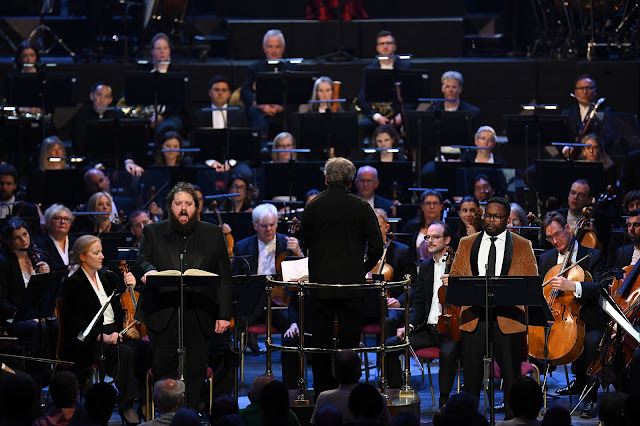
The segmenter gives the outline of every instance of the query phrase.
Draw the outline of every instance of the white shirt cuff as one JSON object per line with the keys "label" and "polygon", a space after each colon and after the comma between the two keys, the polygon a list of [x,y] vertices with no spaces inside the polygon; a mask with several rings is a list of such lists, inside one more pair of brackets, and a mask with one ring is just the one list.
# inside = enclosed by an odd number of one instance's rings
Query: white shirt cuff
{"label": "white shirt cuff", "polygon": [[576,285],[576,289],[574,292],[575,297],[577,298],[581,298],[582,296],[582,289],[581,282],[577,281],[574,281],[575,285]]}

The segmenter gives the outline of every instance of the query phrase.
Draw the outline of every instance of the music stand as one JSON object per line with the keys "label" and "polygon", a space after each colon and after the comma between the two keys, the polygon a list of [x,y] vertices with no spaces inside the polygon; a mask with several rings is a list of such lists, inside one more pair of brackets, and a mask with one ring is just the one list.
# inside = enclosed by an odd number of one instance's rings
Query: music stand
{"label": "music stand", "polygon": [[[76,153],[80,155],[89,155],[104,162],[107,166],[111,166],[117,170],[121,168],[121,156],[125,153],[131,153],[138,162],[146,158],[149,150],[147,139],[147,121],[140,119],[124,119],[117,118],[113,119],[106,119],[90,120],[86,121],[85,139],[89,141],[90,147],[90,153]],[[108,159],[113,159],[113,164],[108,163]]]}
{"label": "music stand", "polygon": [[311,150],[309,161],[321,161],[328,158],[332,147],[336,150],[334,155],[348,157],[357,149],[358,133],[358,123],[357,112],[332,112],[328,111],[324,113],[315,112],[301,113],[291,113],[293,132],[297,139],[300,148],[307,148]]}
{"label": "music stand", "polygon": [[200,152],[196,156],[197,161],[203,162],[209,159],[214,159],[224,164],[225,161],[232,159],[244,161],[248,160],[255,165],[260,163],[260,150],[261,146],[257,129],[247,128],[235,128],[217,129],[202,127],[198,127],[193,130],[191,142],[193,147],[200,148]]}
{"label": "music stand", "polygon": [[[35,170],[28,188],[31,195],[31,199],[38,200],[42,203],[44,209],[55,203],[61,203],[67,206],[75,206],[80,204],[86,200],[84,193],[84,183],[83,179],[84,171],[79,169],[65,169],[61,170],[44,170],[46,171]],[[64,189],[64,191],[59,190]]]}
{"label": "music stand", "polygon": [[196,296],[200,298],[205,298],[196,303],[191,306],[202,306],[207,303],[216,304],[216,300],[207,300],[209,295],[205,292],[197,290],[203,287],[219,287],[220,281],[220,276],[216,275],[185,275],[181,268],[184,263],[184,256],[181,252],[180,257],[180,262],[181,270],[179,275],[161,275],[151,274],[147,276],[146,283],[145,294],[154,291],[162,294],[162,299],[158,298],[156,299],[165,301],[164,305],[156,305],[155,309],[171,308],[175,307],[175,296],[172,298],[168,298],[169,293],[178,293],[179,297],[178,312],[178,348],[177,350],[179,362],[179,379],[186,383],[186,349],[184,343],[184,320],[185,298],[185,291],[188,292],[192,299]]}
{"label": "music stand", "polygon": [[472,143],[478,117],[478,111],[449,111],[406,111],[405,116],[405,124],[407,131],[409,144],[416,150],[416,159],[421,167],[424,163],[440,156],[441,148],[445,140],[447,145],[468,145]]}
{"label": "music stand", "polygon": [[371,103],[392,102],[396,99],[396,82],[400,83],[402,97],[405,104],[417,104],[419,98],[425,98],[429,96],[430,90],[430,71],[417,69],[396,69],[390,70],[369,68],[365,68],[365,92],[367,101]]}
{"label": "music stand", "polygon": [[[186,73],[178,72],[170,72],[164,73],[156,72],[130,71],[126,73],[125,88],[126,98],[128,105],[153,105],[157,117],[159,110],[159,105],[175,106],[184,107],[188,102],[188,90],[189,78]],[[157,137],[158,126],[155,126],[156,135]]]}
{"label": "music stand", "polygon": [[598,162],[555,160],[535,160],[535,168],[538,197],[544,199],[553,196],[560,200],[567,198],[569,187],[566,185],[559,185],[558,182],[568,182],[568,186],[577,179],[588,179],[590,183],[592,193],[601,193],[604,188],[603,169],[603,163]]}
{"label": "music stand", "polygon": [[495,307],[522,305],[526,307],[542,307],[541,311],[536,312],[532,315],[527,315],[527,309],[525,309],[525,324],[528,330],[530,319],[535,320],[534,325],[546,325],[546,319],[553,319],[542,292],[542,276],[449,276],[447,292],[447,297],[452,305],[459,306],[479,306],[485,308],[485,375],[488,371],[488,377],[485,377],[485,386],[490,412],[490,424],[495,425],[494,383],[493,352],[493,320],[490,325],[489,318],[494,318],[493,311]]}
{"label": "music stand", "polygon": [[[410,161],[394,161],[390,162],[374,161],[353,161],[356,169],[366,165],[374,167],[378,172],[378,177],[380,184],[376,190],[376,194],[389,199],[396,199],[394,192],[398,192],[397,196],[404,195],[403,200],[408,200],[410,197],[408,189],[413,185],[413,173]],[[393,186],[397,182],[397,191]]]}
{"label": "music stand", "polygon": [[311,162],[263,163],[265,182],[265,199],[273,199],[278,196],[286,195],[290,197],[294,197],[298,200],[303,200],[307,191],[312,188],[322,188],[325,186],[324,167],[324,162],[319,161]]}
{"label": "music stand", "polygon": [[[507,136],[510,144],[514,146],[520,146],[524,148],[524,158],[521,154],[512,159],[518,163],[518,167],[526,168],[530,163],[531,158],[540,159],[542,155],[544,147],[549,145],[553,142],[563,142],[568,140],[567,119],[567,115],[555,114],[539,114],[535,113],[531,115],[508,114],[502,115],[506,123]],[[535,155],[531,156],[530,150],[534,150]]]}
{"label": "music stand", "polygon": [[314,82],[317,77],[317,72],[293,71],[285,71],[281,72],[264,72],[256,74],[256,104],[273,104],[282,105],[285,109],[283,116],[283,130],[288,132],[287,108],[290,106],[297,106],[308,102],[309,96],[313,91]]}

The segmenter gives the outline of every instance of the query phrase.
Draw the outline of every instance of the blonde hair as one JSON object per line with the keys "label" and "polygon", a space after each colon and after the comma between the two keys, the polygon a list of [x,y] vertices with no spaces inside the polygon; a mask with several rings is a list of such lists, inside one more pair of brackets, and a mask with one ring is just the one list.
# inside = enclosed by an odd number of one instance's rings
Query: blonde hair
{"label": "blonde hair", "polygon": [[101,242],[101,239],[99,237],[92,235],[83,235],[77,239],[73,245],[72,250],[70,262],[71,264],[80,265],[79,254],[86,254],[90,246],[96,242]]}
{"label": "blonde hair", "polygon": [[[63,152],[63,157],[66,157],[66,150],[62,141],[56,136],[51,136],[44,139],[42,143],[40,148],[39,163],[41,170],[45,170],[45,164],[47,163],[49,156],[48,151],[58,144],[60,146]],[[66,158],[60,160],[61,161],[66,168]]]}
{"label": "blonde hair", "polygon": [[[282,132],[275,136],[273,141],[273,145],[272,149],[279,149],[279,145],[285,138],[290,138],[292,142],[292,149],[296,149],[296,143],[295,139],[292,134],[286,132]],[[278,153],[272,151],[272,161],[276,162],[278,158]],[[289,154],[292,156],[290,157],[297,161],[297,153],[294,152]]]}

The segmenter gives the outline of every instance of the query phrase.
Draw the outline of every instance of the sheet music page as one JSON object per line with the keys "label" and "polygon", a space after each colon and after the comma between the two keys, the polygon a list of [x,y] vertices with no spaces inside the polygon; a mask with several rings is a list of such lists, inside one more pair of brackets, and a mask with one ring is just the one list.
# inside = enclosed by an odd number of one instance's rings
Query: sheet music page
{"label": "sheet music page", "polygon": [[283,281],[298,281],[298,279],[303,278],[309,279],[308,278],[309,273],[308,268],[308,258],[304,258],[295,260],[285,261],[281,262]]}

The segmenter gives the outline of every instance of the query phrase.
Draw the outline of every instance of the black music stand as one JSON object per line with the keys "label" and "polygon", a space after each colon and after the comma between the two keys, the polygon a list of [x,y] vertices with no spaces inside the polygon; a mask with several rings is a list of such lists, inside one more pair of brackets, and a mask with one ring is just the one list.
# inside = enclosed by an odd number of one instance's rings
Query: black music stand
{"label": "black music stand", "polygon": [[[216,304],[215,300],[208,300],[207,294],[198,288],[213,285],[218,287],[220,283],[220,278],[218,275],[212,276],[205,276],[187,275],[181,270],[179,275],[157,275],[151,274],[147,276],[145,292],[154,291],[163,293],[162,301],[170,300],[170,305],[166,306],[156,306],[156,310],[168,307],[175,307],[176,297],[178,295],[178,348],[177,350],[179,362],[179,379],[186,382],[186,353],[187,349],[184,345],[184,326],[185,292],[190,296],[190,301],[197,297],[206,299],[198,302],[190,303],[191,306],[200,306],[207,303]],[[183,254],[180,254],[180,262],[181,268],[184,263]],[[167,297],[170,293],[178,293],[171,300]]]}
{"label": "black music stand", "polygon": [[397,187],[398,197],[403,201],[409,201],[411,192],[407,189],[413,185],[413,172],[411,163],[408,161],[394,161],[390,162],[372,161],[355,161],[353,162],[357,169],[363,166],[368,165],[374,167],[378,172],[378,177],[380,184],[376,190],[376,194],[389,199],[395,199],[394,194],[394,184],[397,183]]}
{"label": "black music stand", "polygon": [[429,97],[430,91],[430,71],[417,69],[396,69],[390,70],[370,68],[365,68],[365,94],[368,102],[393,102],[396,98],[396,91],[395,82],[401,83],[401,92],[403,100],[405,104],[417,104],[419,98],[424,98]]}
{"label": "black music stand", "polygon": [[306,192],[313,188],[320,189],[325,187],[325,179],[323,171],[325,163],[320,161],[310,162],[267,163],[263,164],[264,175],[266,184],[264,198],[269,199],[285,195],[290,197],[290,201],[294,196],[296,200],[303,200]]}
{"label": "black music stand", "polygon": [[90,142],[90,153],[75,153],[78,155],[87,155],[97,161],[103,161],[107,167],[113,167],[118,171],[122,165],[122,155],[130,152],[139,164],[146,158],[149,151],[147,139],[147,121],[140,119],[131,119],[115,118],[113,119],[106,119],[90,120],[86,121],[85,139]]}
{"label": "black music stand", "polygon": [[425,163],[439,156],[443,145],[468,145],[472,143],[474,134],[477,127],[478,111],[460,111],[450,112],[437,110],[430,111],[406,111],[405,124],[407,131],[409,144],[416,150],[416,162],[421,167]]}
{"label": "black music stand", "polygon": [[284,71],[282,72],[262,72],[256,74],[256,104],[275,104],[282,105],[285,109],[283,116],[283,130],[288,131],[287,107],[296,106],[293,110],[297,110],[299,105],[308,102],[309,96],[313,91],[314,82],[318,75],[317,72],[297,71]]}
{"label": "black music stand", "polygon": [[550,146],[552,142],[564,142],[568,140],[567,119],[567,115],[555,114],[539,114],[535,113],[531,115],[506,114],[503,116],[506,123],[507,134],[510,145],[523,147],[525,155],[519,155],[513,158],[514,162],[520,167],[524,168],[528,166],[532,159],[541,159],[543,155],[543,147]]}
{"label": "black music stand", "polygon": [[210,159],[214,159],[223,163],[230,159],[248,161],[255,165],[260,164],[260,143],[258,130],[250,128],[234,128],[218,129],[198,127],[193,130],[191,142],[193,147],[200,148],[200,152],[195,155],[197,161],[202,162]]}
{"label": "black music stand", "polygon": [[[188,88],[189,78],[186,73],[178,72],[171,72],[163,73],[157,72],[131,71],[126,73],[125,88],[126,98],[128,105],[153,105],[157,116],[158,115],[159,105],[176,106],[183,107],[189,102],[189,93]],[[155,126],[156,135],[157,137],[158,126]]]}
{"label": "black music stand", "polygon": [[30,195],[30,199],[39,201],[45,209],[51,205],[57,203],[61,203],[67,206],[76,206],[86,201],[83,177],[85,171],[78,169],[48,170],[42,171],[38,169],[33,171],[32,178],[28,188]]}
{"label": "black music stand", "polygon": [[[604,188],[603,163],[598,162],[555,160],[535,160],[535,167],[536,181],[538,196],[541,200],[553,196],[559,200],[566,199],[570,184],[576,180],[581,179],[588,179],[591,187],[591,192],[597,194],[602,192]],[[559,182],[566,183],[558,185]]]}
{"label": "black music stand", "polygon": [[[525,305],[525,321],[527,330],[531,319],[535,320],[534,325],[547,325],[546,319],[553,317],[548,310],[548,306],[544,298],[541,285],[542,276],[449,276],[447,292],[447,297],[452,305],[459,306],[479,306],[485,308],[485,325],[486,329],[485,348],[485,375],[488,370],[488,377],[485,377],[485,386],[490,412],[490,425],[495,425],[493,349],[493,324],[490,324],[489,318],[493,318],[493,310],[497,307],[504,306]],[[527,315],[528,309],[532,307],[542,307],[542,311]],[[546,306],[547,312],[543,313]]]}
{"label": "black music stand", "polygon": [[309,160],[316,161],[322,161],[328,158],[332,147],[335,151],[335,155],[347,157],[352,156],[357,148],[358,134],[358,120],[356,112],[334,112],[328,111],[324,113],[315,112],[301,113],[292,113],[292,122],[293,132],[298,141],[299,148],[310,148]]}

